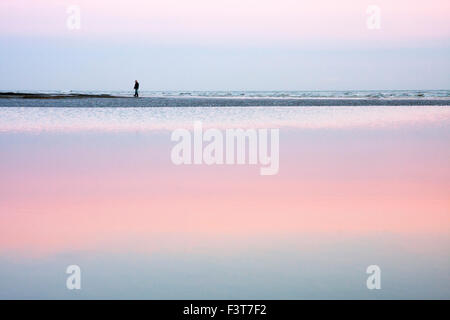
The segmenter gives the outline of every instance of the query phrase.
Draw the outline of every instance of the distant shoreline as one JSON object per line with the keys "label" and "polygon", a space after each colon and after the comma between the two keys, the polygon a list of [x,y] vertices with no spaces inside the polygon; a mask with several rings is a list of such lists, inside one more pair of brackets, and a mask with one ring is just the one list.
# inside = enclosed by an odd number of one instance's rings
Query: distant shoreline
{"label": "distant shoreline", "polygon": [[0,92],[0,99],[8,99],[12,98],[21,99],[51,99],[84,98],[127,98],[123,96],[116,96],[108,94],[81,94],[77,93],[59,94],[54,94],[34,93]]}

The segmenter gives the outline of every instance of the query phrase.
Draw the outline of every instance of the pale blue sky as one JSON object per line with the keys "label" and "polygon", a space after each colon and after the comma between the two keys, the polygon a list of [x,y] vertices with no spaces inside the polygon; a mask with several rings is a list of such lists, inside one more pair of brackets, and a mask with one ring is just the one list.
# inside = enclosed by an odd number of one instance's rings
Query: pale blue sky
{"label": "pale blue sky", "polygon": [[0,39],[0,90],[127,90],[135,79],[140,80],[142,90],[320,90],[375,89],[450,89],[450,48],[442,44],[419,48],[411,46],[389,48],[385,46],[360,47],[355,45],[325,45],[271,46],[267,47],[246,45],[232,46],[211,45],[207,46],[191,45],[173,45],[137,43],[131,41],[111,42],[80,39],[5,37]]}

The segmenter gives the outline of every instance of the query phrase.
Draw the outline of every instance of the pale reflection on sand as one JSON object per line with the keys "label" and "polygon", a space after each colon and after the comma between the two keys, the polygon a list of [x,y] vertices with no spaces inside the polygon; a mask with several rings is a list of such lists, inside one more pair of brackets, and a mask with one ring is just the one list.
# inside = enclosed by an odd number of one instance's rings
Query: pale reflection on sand
{"label": "pale reflection on sand", "polygon": [[[448,107],[374,107],[246,108],[168,108],[122,109],[0,108],[0,298],[386,298],[450,298],[450,196],[450,112]],[[280,128],[280,172],[274,176],[259,176],[259,166],[175,166],[170,160],[170,129],[181,127],[191,128],[193,120],[202,120],[205,127],[235,127]],[[84,271],[84,289],[75,295],[65,289],[65,266],[78,263]],[[383,289],[377,292],[367,291],[365,268],[373,263],[383,269]]]}
{"label": "pale reflection on sand", "polygon": [[56,131],[60,132],[87,131],[143,131],[163,129],[172,130],[181,127],[191,127],[194,120],[202,121],[205,127],[225,128],[232,127],[247,127],[276,128],[284,127],[317,129],[386,127],[409,125],[446,124],[450,118],[450,108],[443,106],[417,106],[399,107],[389,106],[327,107],[180,107],[174,108],[168,107],[146,108],[54,108],[50,107],[40,108],[0,108],[0,132],[23,132]]}

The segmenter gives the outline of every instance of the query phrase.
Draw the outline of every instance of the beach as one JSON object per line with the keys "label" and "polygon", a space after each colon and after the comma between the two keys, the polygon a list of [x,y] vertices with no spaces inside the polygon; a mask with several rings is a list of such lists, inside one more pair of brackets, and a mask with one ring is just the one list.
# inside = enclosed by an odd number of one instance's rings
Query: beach
{"label": "beach", "polygon": [[99,316],[141,313],[156,319],[294,319],[309,311],[348,316],[354,307],[391,314],[394,306],[400,314],[437,311],[415,300],[450,300],[450,0],[346,1],[137,0],[117,1],[99,0],[59,1],[1,0],[0,9],[0,302],[14,313],[55,314],[53,303],[75,314],[98,306]]}
{"label": "beach", "polygon": [[88,108],[171,107],[279,107],[288,106],[293,107],[330,106],[450,106],[450,90],[388,90],[348,91],[142,91],[139,99],[133,98],[129,91],[69,91],[52,91],[0,92],[0,107],[45,107]]}

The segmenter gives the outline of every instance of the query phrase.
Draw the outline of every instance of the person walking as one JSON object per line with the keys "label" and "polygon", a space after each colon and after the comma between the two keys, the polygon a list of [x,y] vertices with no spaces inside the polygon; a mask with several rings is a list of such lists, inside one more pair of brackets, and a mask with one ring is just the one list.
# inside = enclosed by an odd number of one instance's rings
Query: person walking
{"label": "person walking", "polygon": [[139,97],[138,91],[139,89],[139,83],[136,79],[135,82],[134,88],[135,92],[134,97]]}

